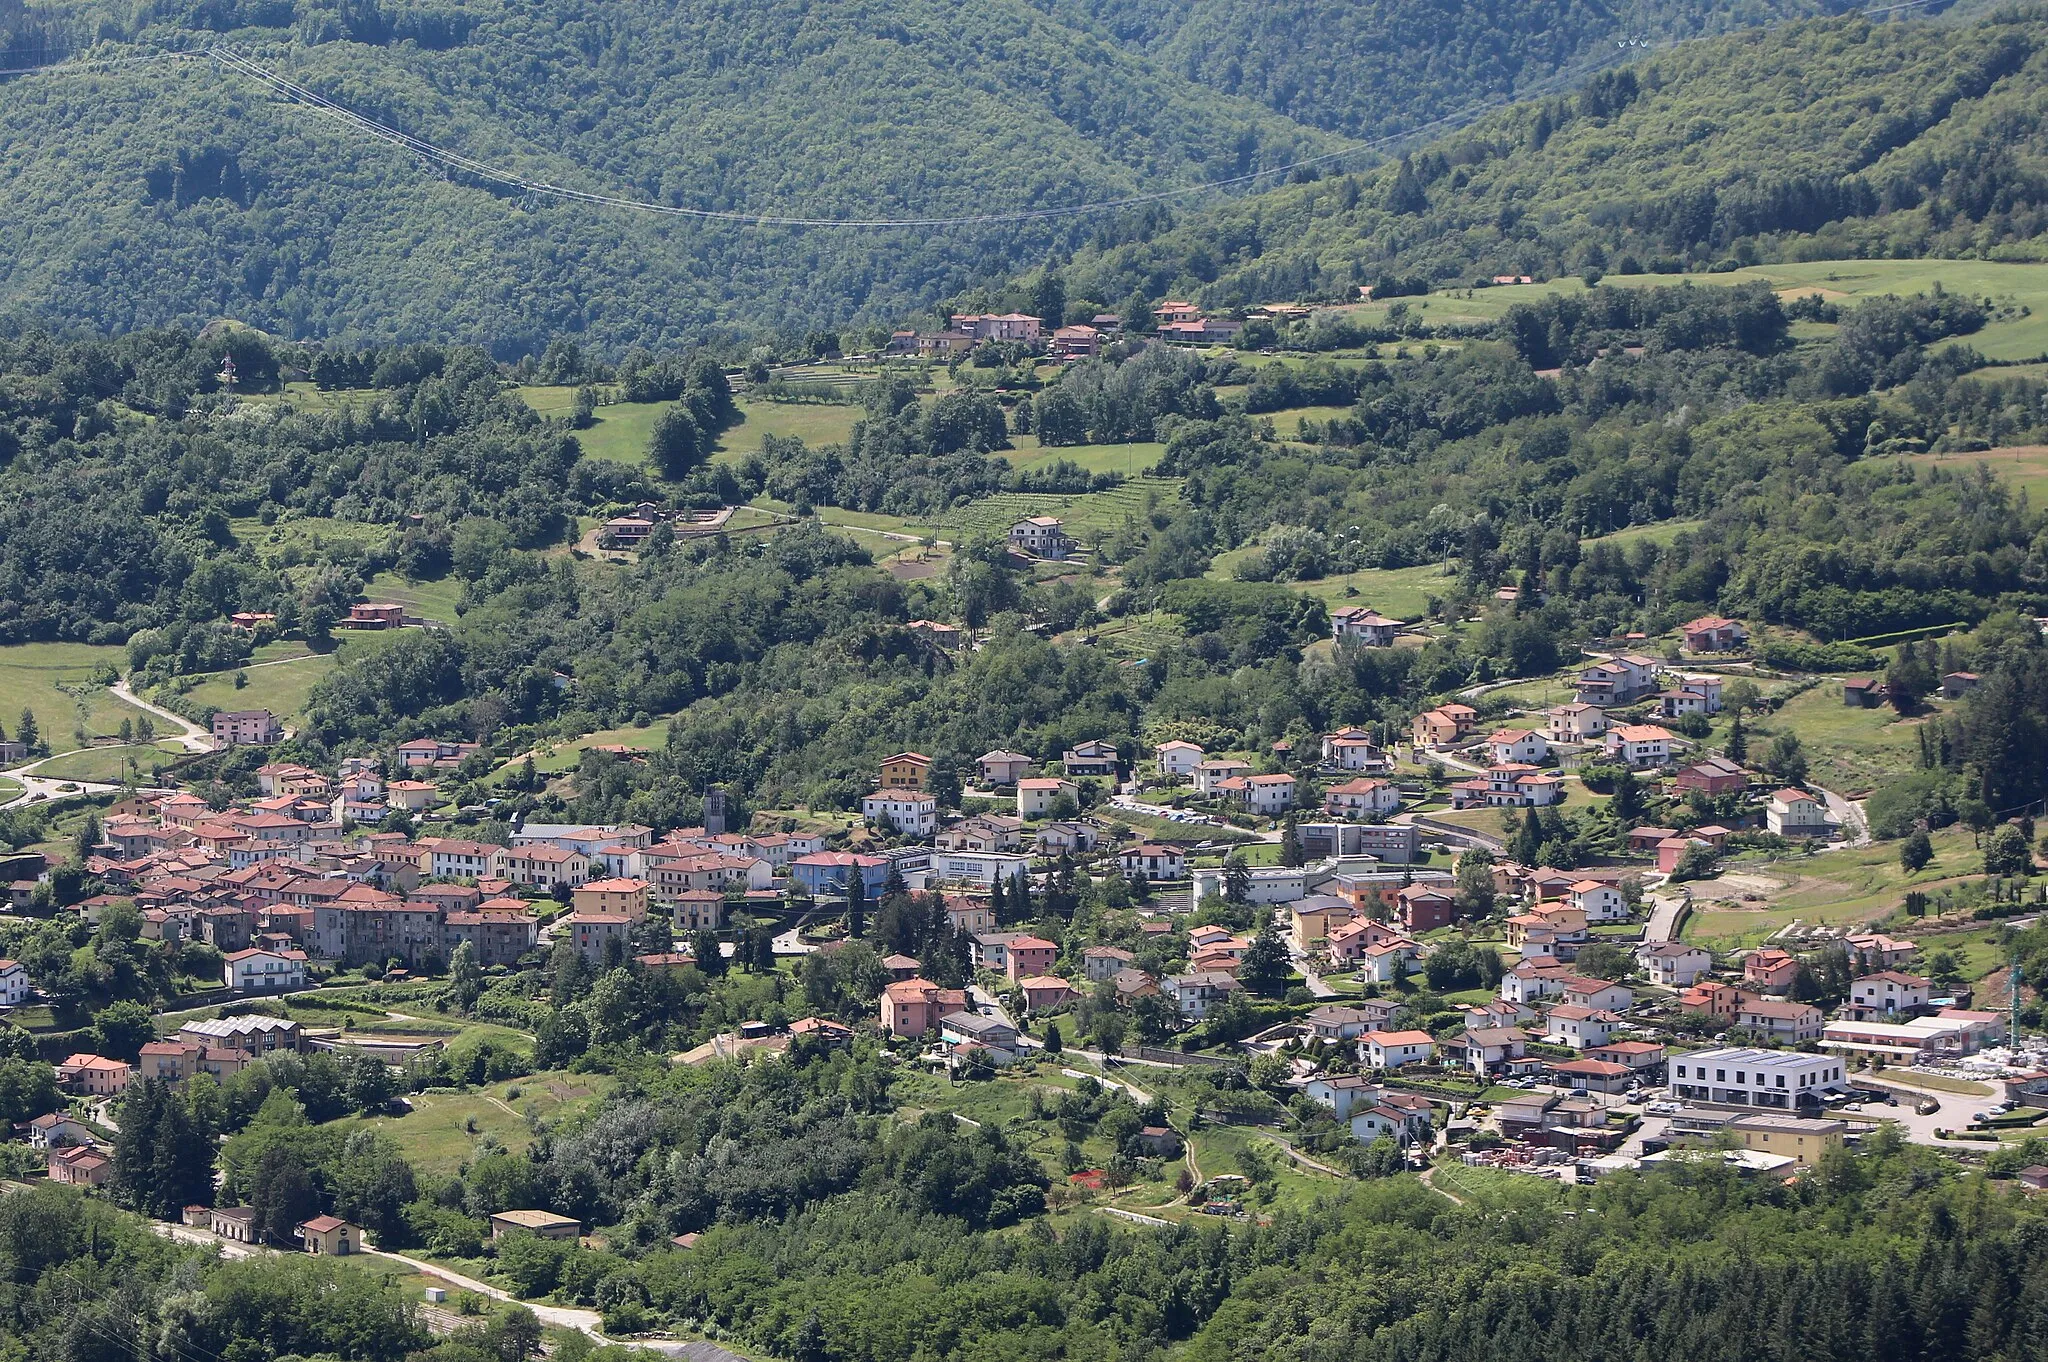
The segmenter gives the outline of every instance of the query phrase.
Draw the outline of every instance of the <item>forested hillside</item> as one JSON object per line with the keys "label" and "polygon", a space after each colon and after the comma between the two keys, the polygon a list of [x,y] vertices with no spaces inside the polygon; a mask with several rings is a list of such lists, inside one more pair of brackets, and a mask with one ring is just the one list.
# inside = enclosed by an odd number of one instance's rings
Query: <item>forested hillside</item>
{"label": "forested hillside", "polygon": [[1662,36],[1810,11],[1813,0],[1660,0],[1619,13],[1591,4],[1261,8],[1202,4],[1183,16],[1136,3],[1043,9],[1015,0],[964,7],[933,1],[650,6],[631,0],[528,6],[337,5],[320,0],[235,0],[122,10],[85,3],[0,13],[17,66],[69,53],[85,64],[15,79],[0,91],[0,169],[11,188],[0,214],[0,301],[105,332],[231,316],[288,338],[463,340],[510,357],[572,332],[610,349],[674,341],[717,322],[748,330],[899,319],[962,289],[1088,244],[1127,241],[1171,222],[1166,209],[1005,225],[805,231],[683,221],[544,199],[446,171],[274,96],[253,80],[188,55],[219,43],[410,134],[534,178],[676,207],[832,218],[944,217],[1077,204],[1229,178],[1337,149],[1325,130],[1393,132],[1522,88],[1582,59],[1611,58],[1617,33]]}
{"label": "forested hillside", "polygon": [[1871,256],[1969,256],[2034,260],[2048,251],[2048,133],[2040,113],[2048,76],[2042,10],[2024,6],[1977,24],[1873,24],[1861,18],[1819,21],[1690,44],[1591,79],[1578,91],[1520,106],[1371,173],[1337,175],[1218,207],[1144,243],[1082,253],[1069,272],[1070,287],[1089,297],[1194,295],[1214,306],[1305,297],[1346,298],[1358,284],[1385,292],[1504,274],[1702,270],[1753,261]]}

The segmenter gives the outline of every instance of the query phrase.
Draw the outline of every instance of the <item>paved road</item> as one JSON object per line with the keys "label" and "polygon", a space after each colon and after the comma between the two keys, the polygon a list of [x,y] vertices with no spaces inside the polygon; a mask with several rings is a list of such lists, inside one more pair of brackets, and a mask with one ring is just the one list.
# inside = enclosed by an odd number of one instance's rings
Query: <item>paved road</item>
{"label": "paved road", "polygon": [[1135,1223],[1152,1227],[1174,1228],[1174,1222],[1112,1206],[1101,1206],[1096,1208],[1101,1213]]}
{"label": "paved road", "polygon": [[205,752],[213,750],[211,735],[200,727],[177,714],[138,697],[125,679],[114,683],[110,689],[117,698],[149,714],[154,718],[171,725],[173,731],[162,736],[176,740],[187,752]]}
{"label": "paved road", "polygon": [[803,941],[801,935],[802,930],[813,914],[807,911],[787,930],[774,937],[772,945],[773,953],[778,956],[804,956],[815,952],[817,947]]}
{"label": "paved road", "polygon": [[72,753],[64,751],[0,773],[23,786],[22,794],[2,804],[0,808],[12,808],[40,802],[58,802],[117,791],[120,787],[109,783],[77,781],[34,775],[36,767]]}
{"label": "paved road", "polygon": [[1645,930],[1644,942],[1676,941],[1680,914],[1689,900],[1683,890],[1673,893],[1648,895],[1652,911]]}
{"label": "paved road", "polygon": [[1862,804],[1815,785],[1809,787],[1821,794],[1830,815],[1842,829],[1844,848],[1859,848],[1869,846],[1872,840]]}

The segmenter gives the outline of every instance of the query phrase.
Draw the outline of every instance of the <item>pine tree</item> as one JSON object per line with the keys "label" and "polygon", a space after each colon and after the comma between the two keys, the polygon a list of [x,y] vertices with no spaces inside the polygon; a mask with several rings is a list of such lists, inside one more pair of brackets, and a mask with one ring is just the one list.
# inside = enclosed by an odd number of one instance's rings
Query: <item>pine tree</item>
{"label": "pine tree", "polygon": [[1290,813],[1286,819],[1282,831],[1280,856],[1282,865],[1288,868],[1300,868],[1305,862],[1298,834],[1296,817]]}
{"label": "pine tree", "polygon": [[998,875],[992,879],[990,894],[990,905],[992,916],[999,926],[1007,922],[1007,906],[1002,877]]}
{"label": "pine tree", "polygon": [[32,709],[23,708],[17,732],[17,740],[22,743],[30,755],[39,754],[41,741],[38,727]]}
{"label": "pine tree", "polygon": [[1737,713],[1733,719],[1724,749],[1724,753],[1731,762],[1742,763],[1746,759],[1747,741],[1741,715]]}
{"label": "pine tree", "polygon": [[[845,918],[849,937],[858,938],[864,935],[866,930],[866,893],[862,868],[856,864],[850,869],[845,891]],[[901,883],[899,875],[896,882]]]}

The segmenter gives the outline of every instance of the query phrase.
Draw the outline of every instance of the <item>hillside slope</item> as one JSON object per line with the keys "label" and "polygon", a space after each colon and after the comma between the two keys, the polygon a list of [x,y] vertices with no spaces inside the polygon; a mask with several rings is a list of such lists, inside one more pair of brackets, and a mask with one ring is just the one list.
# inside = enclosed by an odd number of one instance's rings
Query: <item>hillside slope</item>
{"label": "hillside slope", "polygon": [[[1338,146],[1322,127],[1411,127],[1600,49],[1617,32],[1766,20],[1833,0],[1645,0],[1624,12],[1587,0],[1520,5],[1393,0],[1365,8],[1299,0],[1275,8],[1197,4],[1180,15],[1149,0],[988,0],[968,7],[937,0],[734,0],[414,3],[367,0],[171,0],[137,9],[96,0],[31,8],[5,0],[0,35],[25,64],[68,50],[121,65],[45,72],[0,85],[0,302],[104,331],[233,315],[288,337],[481,340],[510,355],[566,331],[608,348],[667,342],[720,322],[747,329],[895,319],[964,288],[1086,244],[1126,241],[1156,226],[1160,213],[896,231],[798,231],[696,223],[529,197],[442,171],[201,60],[133,61],[143,55],[224,45],[406,132],[532,177],[681,207],[826,217],[930,217],[1089,202],[1278,166]],[[1212,68],[1228,52],[1237,76]]]}
{"label": "hillside slope", "polygon": [[1814,21],[1691,44],[1596,78],[1577,94],[1523,105],[1440,141],[1396,165],[1272,191],[1195,214],[1148,242],[1083,253],[1070,267],[1070,288],[1092,298],[1196,292],[1213,305],[1307,296],[1346,297],[1360,284],[1401,280],[1460,281],[1502,273],[1707,269],[1730,262],[1871,255],[2043,258],[2048,252],[2048,11],[2035,5],[1969,24]]}

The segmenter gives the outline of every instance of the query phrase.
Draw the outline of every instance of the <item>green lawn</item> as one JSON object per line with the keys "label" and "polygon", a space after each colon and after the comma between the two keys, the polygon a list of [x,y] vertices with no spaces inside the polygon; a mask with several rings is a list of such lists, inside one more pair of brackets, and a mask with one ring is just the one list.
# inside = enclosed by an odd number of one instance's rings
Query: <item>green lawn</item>
{"label": "green lawn", "polygon": [[1041,462],[1064,461],[1075,463],[1092,473],[1118,473],[1131,477],[1149,474],[1165,451],[1161,442],[1044,447],[1031,435],[1012,436],[1015,448],[1000,455],[1019,467],[1030,467]]}
{"label": "green lawn", "polygon": [[1807,757],[1812,781],[1846,796],[1859,797],[1889,779],[1907,773],[1917,766],[1919,747],[1918,731],[1926,719],[1902,719],[1888,707],[1862,708],[1844,705],[1839,680],[1825,680],[1785,703],[1776,713],[1750,722],[1750,744],[1754,754],[1767,750],[1771,736],[1787,729],[1797,734]]}
{"label": "green lawn", "polygon": [[1304,420],[1327,422],[1337,417],[1350,414],[1351,408],[1347,406],[1310,406],[1279,411],[1267,414],[1273,425],[1275,433],[1282,439],[1294,439],[1298,437]]}
{"label": "green lawn", "polygon": [[[1314,581],[1289,583],[1289,588],[1322,600],[1332,607],[1349,604],[1367,606],[1393,617],[1413,622],[1423,617],[1430,597],[1443,595],[1454,579],[1440,564],[1394,569],[1367,569]],[[1219,555],[1207,575],[1218,579],[1230,580],[1238,563],[1258,549],[1254,546]]]}
{"label": "green lawn", "polygon": [[394,571],[385,571],[370,579],[365,588],[366,599],[371,602],[397,603],[404,606],[409,615],[452,625],[457,619],[456,606],[462,591],[462,581],[451,575],[432,582],[412,582]]}
{"label": "green lawn", "polygon": [[741,399],[739,405],[743,419],[722,434],[715,457],[721,461],[737,461],[761,449],[767,435],[798,438],[811,447],[847,441],[863,411],[858,406],[834,403],[790,403]]}
{"label": "green lawn", "polygon": [[1858,924],[1880,919],[1898,908],[1908,888],[1930,889],[1981,874],[1981,859],[1968,832],[1954,826],[1931,834],[1936,858],[1918,874],[1908,875],[1899,864],[1896,842],[1765,862],[1736,861],[1715,877],[1690,885],[1696,906],[1683,931],[1686,940],[1716,941],[1728,947],[1755,943],[1796,919],[1809,923]]}
{"label": "green lawn", "polygon": [[124,648],[76,643],[27,643],[0,647],[0,726],[10,738],[16,735],[23,709],[32,711],[42,736],[54,752],[77,746],[73,732],[82,723],[89,737],[114,737],[122,719],[139,719],[142,712],[120,701],[104,688],[88,691],[82,700],[57,688],[61,685],[82,686],[92,669],[103,665],[125,670],[126,656]]}
{"label": "green lawn", "polygon": [[55,779],[117,783],[131,776],[130,759],[134,762],[133,775],[144,781],[148,780],[154,767],[169,764],[184,752],[175,742],[161,740],[155,744],[117,745],[80,750],[59,756],[40,765],[34,774]]}
{"label": "green lawn", "polygon": [[602,1076],[551,1071],[464,1092],[427,1092],[411,1095],[414,1111],[399,1117],[352,1118],[350,1124],[373,1128],[393,1138],[410,1162],[426,1171],[445,1175],[455,1173],[474,1156],[480,1137],[486,1136],[509,1151],[519,1153],[531,1142],[530,1118],[550,1118],[591,1105],[609,1088],[610,1080]]}
{"label": "green lawn", "polygon": [[185,695],[194,704],[226,709],[266,708],[285,719],[302,718],[308,697],[315,684],[347,658],[387,645],[388,641],[402,636],[402,631],[376,632],[338,632],[335,649],[323,654],[304,653],[294,658],[271,665],[240,668],[247,684],[239,688],[234,685],[235,670],[204,675]]}

